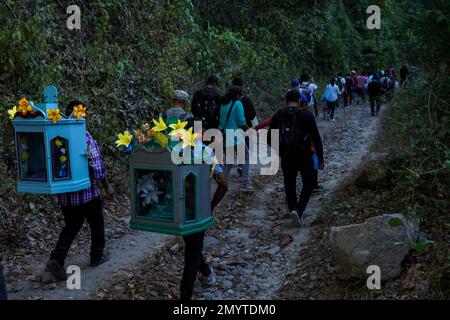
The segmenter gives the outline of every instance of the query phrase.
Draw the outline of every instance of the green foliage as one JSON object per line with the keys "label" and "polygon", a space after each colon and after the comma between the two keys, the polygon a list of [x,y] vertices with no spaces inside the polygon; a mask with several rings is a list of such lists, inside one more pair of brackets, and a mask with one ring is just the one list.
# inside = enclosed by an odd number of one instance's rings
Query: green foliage
{"label": "green foliage", "polygon": [[391,218],[388,222],[391,227],[396,227],[400,226],[404,224],[402,219],[396,218]]}
{"label": "green foliage", "polygon": [[414,248],[417,253],[417,254],[421,255],[424,254],[428,247],[434,246],[437,244],[433,241],[429,240],[419,240],[414,244]]}
{"label": "green foliage", "polygon": [[[397,188],[406,196],[398,199],[406,210],[420,215],[436,241],[449,232],[448,210],[449,206],[450,128],[448,69],[449,64],[448,51],[450,1],[409,1],[377,0],[322,1],[223,0],[140,0],[132,1],[110,0],[81,1],[82,31],[69,31],[66,27],[66,5],[60,1],[6,0],[0,3],[0,135],[0,176],[6,181],[0,202],[2,214],[12,210],[30,212],[29,203],[46,202],[36,196],[19,196],[25,200],[20,205],[15,201],[14,180],[10,173],[15,171],[12,127],[4,112],[24,96],[39,102],[44,85],[54,84],[59,88],[62,107],[75,97],[89,104],[89,126],[107,158],[108,171],[120,192],[127,192],[127,185],[122,181],[126,175],[127,158],[116,154],[114,143],[116,133],[151,118],[169,105],[174,88],[183,88],[191,93],[201,86],[208,74],[213,73],[220,75],[223,91],[233,76],[242,75],[248,84],[246,89],[253,97],[260,114],[268,114],[280,106],[280,96],[291,78],[307,71],[318,79],[355,69],[385,68],[408,61],[421,67],[426,80],[413,83],[392,102],[385,124],[385,146],[391,148],[396,171]],[[382,30],[366,30],[366,10],[369,4],[379,4],[382,10]],[[448,246],[437,246],[434,251],[448,258]]]}

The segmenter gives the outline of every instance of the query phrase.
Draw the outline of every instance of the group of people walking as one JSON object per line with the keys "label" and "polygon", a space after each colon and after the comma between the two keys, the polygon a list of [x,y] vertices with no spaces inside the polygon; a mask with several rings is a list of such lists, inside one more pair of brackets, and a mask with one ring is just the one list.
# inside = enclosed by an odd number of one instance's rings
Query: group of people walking
{"label": "group of people walking", "polygon": [[[222,96],[219,90],[219,78],[214,75],[209,76],[204,87],[194,93],[191,101],[189,93],[183,90],[174,90],[171,108],[162,112],[160,116],[165,119],[177,119],[188,122],[188,127],[193,127],[194,121],[200,121],[204,130],[215,128],[222,131],[241,129],[245,131],[251,128],[257,130],[269,126],[269,143],[271,130],[279,130],[279,154],[288,209],[295,226],[300,227],[303,222],[303,214],[312,195],[321,189],[318,183],[318,170],[324,168],[324,159],[322,143],[316,121],[319,117],[319,103],[323,102],[325,106],[323,114],[325,120],[334,120],[336,110],[341,99],[345,108],[352,103],[363,104],[367,93],[370,101],[372,116],[378,115],[381,105],[381,97],[384,93],[395,90],[398,76],[393,68],[388,71],[376,71],[367,74],[363,72],[358,75],[353,71],[344,76],[340,73],[337,77],[333,77],[325,87],[322,97],[318,100],[317,95],[319,87],[311,76],[304,74],[298,79],[292,79],[290,88],[283,94],[285,106],[258,124],[255,106],[251,97],[245,94],[245,82],[239,77],[234,78],[226,93]],[[103,217],[102,202],[95,182],[100,180],[109,196],[114,195],[114,189],[107,179],[102,157],[96,142],[88,131],[86,137],[93,159],[90,163],[91,188],[58,196],[62,209],[65,225],[61,232],[55,248],[51,253],[46,268],[58,281],[68,279],[64,267],[64,262],[73,241],[86,220],[89,224],[91,232],[91,266],[96,267],[107,261],[110,257],[105,251],[105,229]],[[198,273],[206,284],[213,285],[216,281],[214,270],[206,264],[202,251],[205,231],[183,237],[185,244],[185,264],[180,289],[181,299],[190,300]],[[249,142],[247,137],[236,135],[231,139],[225,139],[225,148],[245,147],[245,162],[237,168],[240,178],[240,191],[250,193],[254,191],[251,181],[249,157]],[[224,197],[228,189],[228,176],[235,163],[215,164],[212,177],[218,183],[211,205],[212,211]],[[6,299],[6,293],[2,271],[0,265],[0,299]],[[71,101],[67,107],[66,113],[70,115],[75,105],[84,105],[79,101]],[[301,175],[302,189],[298,197],[297,193],[297,175]],[[402,84],[406,76],[402,71]]]}
{"label": "group of people walking", "polygon": [[[355,70],[351,71],[345,76],[340,72],[337,77],[331,78],[325,88],[322,99],[326,104],[323,114],[324,119],[334,121],[334,116],[335,110],[339,105],[340,100],[342,100],[344,108],[356,102],[356,105],[364,104],[366,101],[366,96],[368,96],[371,109],[371,115],[374,116],[378,115],[383,101],[383,96],[393,92],[400,87],[397,78],[397,73],[394,68],[389,68],[387,71],[379,70],[368,72],[361,72],[358,76]],[[401,83],[404,84],[407,75],[406,66],[401,69]]]}

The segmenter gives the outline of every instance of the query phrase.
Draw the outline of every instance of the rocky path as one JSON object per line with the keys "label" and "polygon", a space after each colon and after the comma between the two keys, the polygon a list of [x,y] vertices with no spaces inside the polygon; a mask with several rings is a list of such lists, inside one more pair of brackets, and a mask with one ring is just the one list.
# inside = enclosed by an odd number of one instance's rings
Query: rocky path
{"label": "rocky path", "polygon": [[[278,292],[286,277],[295,270],[298,253],[308,239],[309,227],[321,209],[321,202],[350,171],[358,165],[374,139],[379,118],[370,118],[369,106],[352,106],[347,109],[345,119],[341,108],[337,113],[337,121],[333,122],[319,120],[318,125],[324,140],[326,168],[319,174],[319,181],[326,188],[321,195],[313,196],[305,213],[305,225],[299,229],[292,227],[287,219],[282,176],[280,172],[275,176],[255,176],[254,182],[257,190],[251,195],[239,193],[236,172],[231,177],[230,182],[231,190],[218,208],[215,227],[209,231],[205,243],[205,251],[208,261],[212,264],[218,275],[218,285],[213,287],[203,287],[199,284],[195,289],[196,296],[201,299],[276,299]],[[175,237],[132,231],[122,237],[108,241],[108,248],[111,252],[112,260],[97,268],[87,268],[87,254],[76,254],[68,258],[67,265],[74,264],[80,266],[82,277],[82,290],[68,290],[65,283],[45,283],[39,282],[46,258],[41,258],[27,264],[34,266],[22,272],[15,283],[9,283],[10,299],[70,299],[123,298],[174,298],[176,294],[183,264],[182,241],[175,241]],[[156,288],[156,283],[170,282],[164,289]],[[159,274],[151,268],[159,266],[164,274]]]}
{"label": "rocky path", "polygon": [[279,290],[288,275],[295,271],[298,261],[298,254],[307,241],[310,228],[321,209],[321,200],[332,192],[335,188],[351,171],[357,167],[375,139],[380,118],[369,117],[368,106],[352,106],[347,109],[344,119],[344,111],[339,108],[337,122],[318,121],[318,126],[323,137],[326,169],[319,174],[319,183],[325,188],[322,194],[312,197],[305,213],[304,226],[299,229],[291,226],[285,202],[282,175],[266,177],[256,177],[257,192],[251,196],[239,195],[237,207],[230,210],[236,218],[226,225],[224,232],[219,232],[221,241],[215,246],[206,250],[210,255],[210,259],[218,274],[219,282],[216,287],[202,289],[198,292],[203,299],[277,299]]}

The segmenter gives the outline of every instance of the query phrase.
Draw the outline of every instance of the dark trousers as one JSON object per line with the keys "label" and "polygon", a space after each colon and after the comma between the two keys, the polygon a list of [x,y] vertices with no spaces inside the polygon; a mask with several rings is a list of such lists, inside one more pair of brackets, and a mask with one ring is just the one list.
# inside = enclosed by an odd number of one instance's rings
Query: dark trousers
{"label": "dark trousers", "polygon": [[79,206],[72,206],[62,207],[63,217],[64,215],[65,226],[62,230],[55,248],[51,253],[50,259],[55,259],[63,266],[66,257],[73,241],[82,227],[85,220],[86,219],[89,225],[91,234],[91,261],[95,261],[101,259],[105,245],[105,238],[104,221],[101,198],[97,198]]}
{"label": "dark trousers", "polygon": [[185,244],[185,262],[181,284],[181,288],[180,288],[182,300],[189,300],[191,299],[194,286],[197,277],[197,273],[200,272],[205,276],[209,276],[211,272],[207,264],[206,263],[202,252],[203,248],[203,243],[205,235],[205,231],[204,231],[189,235],[183,237]]}
{"label": "dark trousers", "polygon": [[315,170],[314,168],[313,173],[313,188],[317,188],[319,187],[318,182],[318,170]]}
{"label": "dark trousers", "polygon": [[[307,159],[305,158],[301,159],[297,158],[281,159],[281,166],[283,173],[286,197],[289,210],[291,211],[295,209],[298,211],[299,215],[303,214],[309,200],[313,191],[314,175],[314,167],[312,158],[310,155]],[[302,188],[299,200],[297,197],[297,176],[299,172],[302,179]]]}
{"label": "dark trousers", "polygon": [[358,103],[359,104],[360,102],[363,103],[365,102],[365,88],[358,88],[357,86],[356,91]]}
{"label": "dark trousers", "polygon": [[346,88],[345,92],[344,93],[344,105],[348,107],[349,101],[351,105],[353,103],[352,94],[352,88]]}
{"label": "dark trousers", "polygon": [[319,115],[318,104],[318,103],[316,98],[314,98],[314,103],[313,105],[316,119]]}
{"label": "dark trousers", "polygon": [[337,104],[337,101],[332,101],[334,102],[327,101],[327,113],[331,120],[332,119],[334,118],[335,109]]}
{"label": "dark trousers", "polygon": [[382,103],[382,100],[380,96],[376,96],[374,97],[370,97],[371,112],[372,116],[375,116],[380,111]]}
{"label": "dark trousers", "polygon": [[3,273],[3,268],[0,264],[0,300],[7,300],[7,296],[6,287],[5,281]]}

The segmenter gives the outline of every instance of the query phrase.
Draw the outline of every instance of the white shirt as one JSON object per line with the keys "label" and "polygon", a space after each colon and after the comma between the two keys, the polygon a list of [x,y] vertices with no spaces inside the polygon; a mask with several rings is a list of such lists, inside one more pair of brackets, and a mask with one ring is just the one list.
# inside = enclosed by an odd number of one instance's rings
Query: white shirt
{"label": "white shirt", "polygon": [[[311,92],[311,98],[309,104],[308,102],[308,106],[313,106],[315,101],[315,92],[317,91],[318,87],[317,85],[313,83],[309,83],[308,88]],[[308,84],[307,82],[303,82],[304,85]]]}

